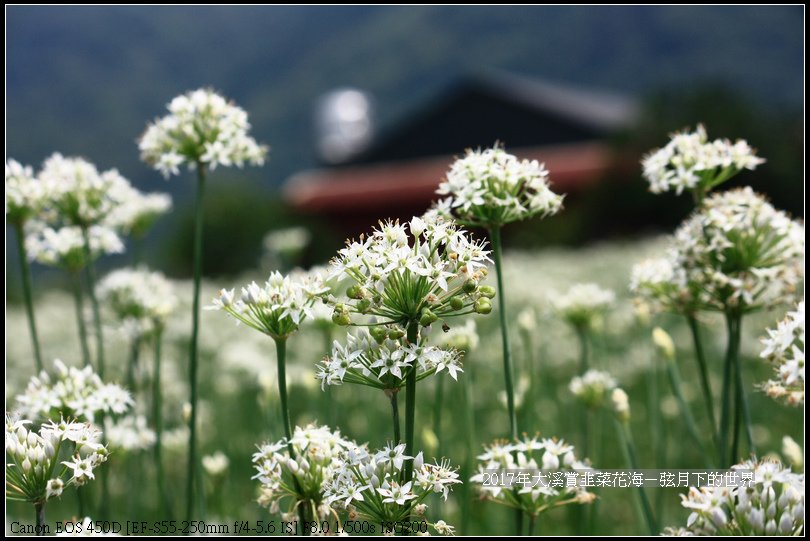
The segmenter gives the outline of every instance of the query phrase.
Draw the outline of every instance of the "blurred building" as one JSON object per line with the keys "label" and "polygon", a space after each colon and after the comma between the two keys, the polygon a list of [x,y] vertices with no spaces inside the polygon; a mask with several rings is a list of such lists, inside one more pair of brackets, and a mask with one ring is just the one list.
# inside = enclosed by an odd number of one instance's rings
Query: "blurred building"
{"label": "blurred building", "polygon": [[379,137],[373,138],[373,107],[369,98],[356,90],[344,89],[328,94],[319,105],[320,149],[323,168],[299,172],[287,180],[284,187],[284,198],[298,211],[326,216],[347,230],[341,233],[355,234],[366,230],[381,218],[406,218],[423,212],[436,197],[434,192],[455,157],[463,155],[465,149],[492,146],[496,141],[505,144],[508,151],[522,158],[536,159],[546,163],[555,191],[562,193],[576,192],[598,181],[615,163],[606,142],[607,136],[634,122],[638,109],[636,102],[620,96],[499,72],[491,75],[465,78]]}

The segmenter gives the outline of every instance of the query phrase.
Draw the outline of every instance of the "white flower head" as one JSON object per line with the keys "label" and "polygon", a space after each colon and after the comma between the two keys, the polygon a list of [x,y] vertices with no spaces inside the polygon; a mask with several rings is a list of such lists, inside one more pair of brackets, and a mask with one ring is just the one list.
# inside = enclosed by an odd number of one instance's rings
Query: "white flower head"
{"label": "white flower head", "polygon": [[562,208],[562,197],[551,191],[545,165],[535,160],[521,160],[498,146],[481,150],[468,150],[464,157],[454,162],[436,193],[448,197],[433,210],[437,214],[447,214],[465,225],[489,227],[499,227],[505,224],[538,216],[543,217],[555,214]]}
{"label": "white flower head", "polygon": [[125,250],[122,240],[113,229],[104,225],[93,225],[87,229],[87,236],[89,243],[89,260],[82,230],[79,226],[64,226],[55,229],[40,222],[31,221],[27,230],[25,242],[29,258],[45,265],[58,267],[74,272],[80,270],[93,260],[103,255],[121,253]]}
{"label": "white flower head", "polygon": [[762,340],[764,347],[760,355],[773,366],[776,377],[764,383],[762,387],[765,392],[773,398],[779,399],[790,405],[800,407],[804,405],[805,385],[805,315],[804,302],[800,301],[797,306],[795,311],[788,312],[787,316],[777,324],[776,328],[767,330],[768,336]]}
{"label": "white flower head", "polygon": [[680,194],[685,190],[694,191],[700,199],[710,190],[744,170],[752,170],[765,161],[755,155],[755,151],[743,140],[738,140],[734,143],[726,139],[709,140],[704,127],[699,124],[694,132],[678,132],[673,134],[667,145],[646,155],[642,161],[643,175],[650,185],[650,192],[661,193],[673,190]]}
{"label": "white flower head", "polygon": [[38,215],[45,204],[47,192],[40,181],[35,177],[31,167],[23,165],[12,159],[7,159],[5,167],[5,192],[6,216],[9,223],[16,224],[23,224],[29,219]]}
{"label": "white flower head", "polygon": [[253,165],[263,165],[267,152],[267,147],[260,145],[249,135],[250,125],[245,111],[210,89],[199,89],[174,98],[168,106],[169,114],[157,120],[148,126],[139,143],[141,158],[168,178],[172,175],[178,175],[180,166],[186,165],[193,168],[201,165],[213,171],[217,166],[229,167],[233,166],[242,167],[246,163]]}
{"label": "white flower head", "polygon": [[576,328],[590,329],[594,327],[598,320],[614,303],[616,298],[615,293],[611,290],[603,288],[593,283],[583,283],[572,286],[566,293],[555,296],[552,300],[553,308],[563,319]]}
{"label": "white flower head", "polygon": [[617,381],[607,372],[594,369],[590,369],[584,375],[574,377],[569,386],[570,391],[581,401],[590,408],[597,409],[603,406],[606,402],[612,398],[611,394],[617,387]]}
{"label": "white flower head", "polygon": [[101,303],[107,306],[121,326],[122,330],[133,338],[148,336],[162,330],[169,315],[174,311],[178,302],[171,284],[162,273],[150,271],[143,266],[135,269],[127,268],[115,270],[103,278],[97,286],[97,294]]}

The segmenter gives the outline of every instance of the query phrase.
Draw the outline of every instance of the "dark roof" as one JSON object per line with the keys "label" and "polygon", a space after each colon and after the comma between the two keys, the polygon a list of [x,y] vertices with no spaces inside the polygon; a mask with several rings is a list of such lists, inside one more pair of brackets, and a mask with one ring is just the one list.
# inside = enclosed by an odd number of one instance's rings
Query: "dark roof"
{"label": "dark roof", "polygon": [[575,143],[600,139],[633,121],[639,108],[633,100],[607,93],[525,77],[499,71],[493,71],[482,75],[468,77],[451,86],[438,98],[385,133],[369,148],[345,164],[350,165],[401,160],[443,155],[460,155],[465,149],[490,146],[499,140],[508,148]]}

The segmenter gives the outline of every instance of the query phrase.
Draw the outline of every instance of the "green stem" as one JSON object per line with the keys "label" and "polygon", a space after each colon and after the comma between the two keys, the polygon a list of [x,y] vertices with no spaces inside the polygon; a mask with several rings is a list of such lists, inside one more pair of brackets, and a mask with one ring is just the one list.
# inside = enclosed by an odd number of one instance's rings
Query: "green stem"
{"label": "green stem", "polygon": [[397,445],[401,442],[400,425],[398,403],[398,390],[386,391],[389,395],[392,411],[392,418],[394,437],[394,445]]}
{"label": "green stem", "polygon": [[[580,353],[579,372],[581,376],[587,372],[589,365],[588,359],[589,354],[587,330],[581,326],[577,326],[575,330],[577,335],[580,347]],[[582,449],[583,457],[589,456],[590,450],[590,435],[591,413],[589,407],[583,407],[581,411],[581,417]]]}
{"label": "green stem", "polygon": [[713,468],[713,462],[699,434],[699,430],[689,407],[684,397],[682,389],[682,381],[678,367],[675,359],[666,359],[668,375],[671,387],[674,394],[680,410],[681,416],[686,426],[687,430],[702,454],[706,467]]}
{"label": "green stem", "polygon": [[[415,413],[416,391],[416,371],[415,367],[411,369],[406,378],[406,430],[405,439],[406,447],[405,454],[409,456],[415,456],[413,452],[414,448]],[[407,329],[407,339],[409,343],[414,345],[418,344],[419,332],[418,322],[409,322]],[[404,482],[410,481],[412,477],[413,467],[413,460],[405,461],[404,472]]]}
{"label": "green stem", "polygon": [[38,536],[45,536],[45,511],[44,513],[45,506],[45,502],[39,502],[34,504],[35,509],[36,521],[36,526],[35,531]]}
{"label": "green stem", "polygon": [[440,457],[443,456],[442,449],[442,423],[444,384],[444,374],[440,374],[436,382],[435,394],[433,408],[433,424],[434,428],[433,430],[438,442],[436,454]]}
{"label": "green stem", "polygon": [[163,429],[162,408],[161,363],[162,332],[158,331],[155,335],[154,340],[154,362],[152,387],[153,401],[153,421],[155,429],[155,434],[154,455],[156,470],[158,493],[161,504],[161,513],[165,516],[170,518],[172,514],[170,498],[168,496],[162,458],[162,433]]}
{"label": "green stem", "polygon": [[278,385],[280,401],[281,414],[287,446],[290,456],[294,458],[295,454],[292,444],[292,431],[288,403],[286,383],[286,338],[275,338],[277,357]]}
{"label": "green stem", "polygon": [[[463,479],[469,479],[473,471],[475,456],[475,410],[472,392],[473,385],[471,368],[469,364],[462,379],[464,413],[462,417],[463,428],[463,432],[466,437],[466,448],[464,457],[463,474]],[[461,532],[464,536],[469,534],[469,525],[471,517],[471,492],[469,483],[464,483],[460,486],[463,490],[462,494],[461,511],[462,522],[461,527]]]}
{"label": "green stem", "polygon": [[737,408],[742,410],[742,418],[745,424],[745,432],[748,449],[749,454],[756,454],[756,451],[753,438],[752,423],[748,397],[745,389],[742,371],[742,364],[739,353],[739,342],[741,337],[742,317],[739,317],[736,326],[736,330],[738,343],[737,348],[737,353],[735,357],[736,390],[737,396],[736,402]]}
{"label": "green stem", "polygon": [[77,323],[79,331],[80,342],[84,366],[91,366],[91,361],[86,326],[84,316],[83,294],[80,276],[78,272],[71,272],[71,279],[74,297]]}
{"label": "green stem", "polygon": [[[202,270],[203,233],[203,204],[206,172],[203,163],[197,162],[198,182],[195,205],[194,248],[193,263],[194,283],[192,317],[192,332],[190,346],[189,369],[191,413],[190,417],[189,446],[187,470],[187,487],[186,520],[191,522],[193,513],[195,480],[197,467],[197,432],[198,368],[199,301]],[[197,487],[198,493],[203,487]]]}
{"label": "green stem", "polygon": [[697,319],[693,314],[686,316],[691,332],[694,344],[696,359],[698,363],[702,390],[712,433],[712,439],[715,445],[717,445],[718,439],[718,429],[715,417],[715,413],[714,402],[708,376],[707,364],[700,334]]}
{"label": "green stem", "polygon": [[92,311],[95,330],[97,371],[100,378],[104,379],[105,366],[104,343],[103,332],[101,323],[100,310],[95,288],[96,280],[95,268],[91,253],[88,229],[86,227],[82,227],[83,240],[86,263],[85,269],[88,282],[87,282]]}
{"label": "green stem", "polygon": [[[617,432],[622,443],[622,450],[629,468],[633,470],[639,470],[638,466],[635,447],[628,423],[624,423],[614,418],[617,428]],[[658,528],[653,513],[652,508],[643,487],[637,487],[638,500],[637,501],[637,508],[640,508],[640,514],[646,524],[650,535],[655,536],[658,534]]]}
{"label": "green stem", "polygon": [[140,348],[140,337],[134,337],[130,345],[130,355],[127,370],[127,385],[133,396],[136,394],[136,377],[137,365],[139,364]]}
{"label": "green stem", "polygon": [[531,333],[524,330],[521,334],[523,340],[525,353],[525,369],[529,379],[529,389],[531,390],[524,399],[524,405],[523,426],[534,426],[535,397],[539,394],[539,379],[537,371],[536,361],[534,355]]}
{"label": "green stem", "polygon": [[37,374],[44,369],[35,320],[31,289],[31,273],[26,250],[24,234],[22,223],[16,223],[15,226],[20,264],[24,299],[29,329],[33,347],[35,366]]}
{"label": "green stem", "polygon": [[739,350],[740,337],[738,324],[740,317],[734,314],[726,314],[728,341],[723,376],[720,431],[719,462],[720,468],[734,464],[736,456],[729,456],[729,440],[731,425],[731,402],[733,398],[731,387],[732,383],[733,370],[737,364],[737,358]]}
{"label": "green stem", "polygon": [[501,228],[496,226],[489,230],[493,251],[493,257],[495,265],[498,290],[497,294],[498,299],[500,326],[502,341],[504,373],[510,428],[511,441],[516,441],[518,436],[517,420],[515,406],[511,352],[508,334],[505,294],[503,285]]}
{"label": "green stem", "polygon": [[528,535],[530,536],[534,536],[534,530],[537,518],[537,516],[535,515],[531,515],[529,516],[528,527]]}

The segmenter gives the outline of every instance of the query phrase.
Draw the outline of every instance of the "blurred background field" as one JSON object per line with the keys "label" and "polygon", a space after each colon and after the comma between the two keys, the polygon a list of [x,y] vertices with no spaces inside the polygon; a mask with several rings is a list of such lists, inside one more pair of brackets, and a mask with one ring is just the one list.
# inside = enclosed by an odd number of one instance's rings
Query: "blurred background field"
{"label": "blurred background field", "polygon": [[[100,260],[101,272],[140,260],[174,278],[181,304],[168,325],[164,369],[167,463],[178,519],[182,508],[186,435],[182,425],[189,332],[193,184],[188,173],[167,183],[139,161],[136,139],[173,96],[201,86],[213,86],[248,111],[256,138],[271,145],[270,161],[264,168],[218,170],[212,175],[205,213],[204,302],[219,289],[264,279],[272,269],[324,264],[347,237],[366,230],[378,219],[420,213],[431,201],[430,185],[466,147],[502,142],[515,154],[555,158],[560,168],[550,167],[552,187],[566,194],[565,210],[555,217],[509,227],[505,260],[515,353],[523,390],[531,362],[540,376],[540,391],[521,395],[520,427],[576,441],[569,382],[577,371],[577,337],[549,311],[549,296],[581,281],[614,289],[619,299],[593,340],[593,367],[610,371],[630,395],[633,428],[643,467],[701,467],[700,458],[679,418],[663,367],[649,339],[652,325],[663,325],[674,338],[690,404],[701,428],[705,426],[688,328],[676,317],[645,318],[634,311],[627,288],[632,264],[661,251],[663,238],[692,208],[688,196],[649,195],[638,165],[642,153],[665,143],[669,132],[704,122],[711,137],[746,138],[768,162],[728,184],[749,184],[795,216],[804,216],[803,7],[50,7],[8,6],[7,16],[6,156],[36,166],[54,151],[86,157],[103,169],[115,167],[140,190],[171,192],[175,209],[126,254]],[[206,477],[207,521],[217,523],[270,518],[258,505],[250,456],[260,441],[280,438],[273,342],[212,312],[202,312],[202,453],[224,452],[231,463],[223,477]],[[353,438],[379,446],[391,437],[385,397],[368,389],[334,388],[326,398],[314,379],[315,364],[326,352],[329,336],[311,326],[291,339],[289,372],[294,423],[327,422]],[[475,438],[478,445],[507,434],[496,317],[478,318],[480,346],[465,359],[465,376],[475,380]],[[79,365],[80,353],[70,297],[60,272],[34,266],[35,304],[45,357]],[[149,452],[126,455],[112,462],[112,507],[118,520],[168,519],[154,497]],[[7,230],[6,409],[32,374],[31,354],[20,297],[18,267]],[[442,427],[433,431],[433,387],[420,388],[418,442],[428,456],[446,456],[459,465],[470,452],[458,425],[461,386],[446,381]],[[759,454],[779,453],[784,434],[802,442],[802,411],[784,408],[758,392],[750,395]],[[595,532],[615,535],[643,533],[625,491],[601,490]],[[324,97],[351,88],[363,99],[359,117],[337,118],[347,153],[325,153]],[[758,359],[759,339],[784,313],[768,312],[746,319],[742,340],[747,383],[767,380],[770,369]],[[511,523],[509,511],[476,502],[463,533],[502,534]],[[606,413],[592,458],[600,468],[625,466]],[[650,492],[662,526],[685,523],[677,489]],[[718,379],[726,334],[721,319],[704,320],[712,374]],[[544,534],[577,534],[575,515],[560,509],[543,517],[536,530]],[[112,376],[123,381],[127,351],[125,339],[112,328],[106,332]],[[267,251],[265,235],[297,226],[292,252]],[[461,527],[460,497],[430,507],[434,513]],[[49,519],[67,519],[76,513],[71,497],[49,505]],[[538,322],[528,341],[516,318],[528,307]],[[7,528],[12,517],[31,519],[28,507],[8,502]],[[660,418],[666,425],[660,440],[650,425]],[[459,114],[470,124],[453,130]]]}

